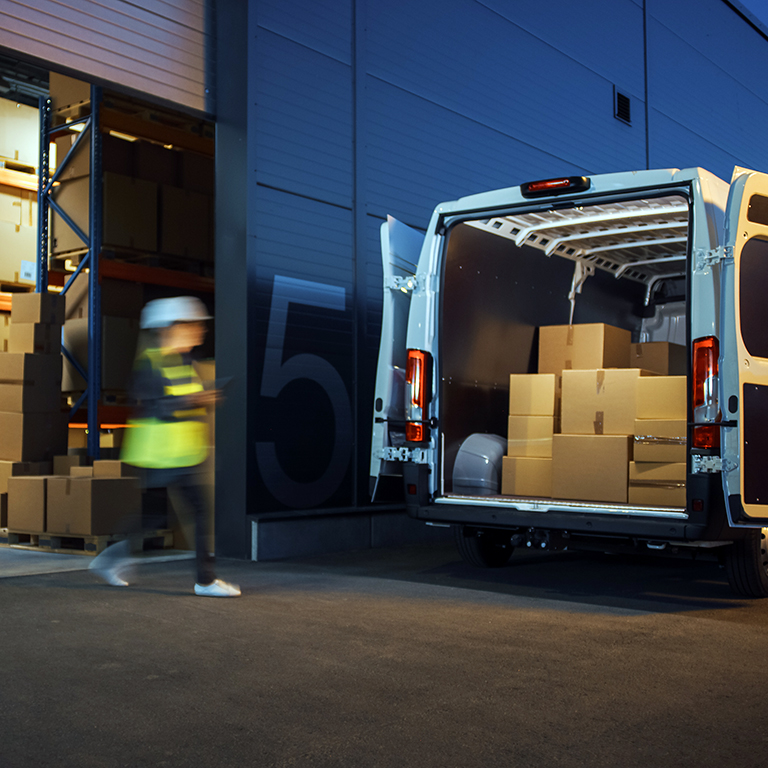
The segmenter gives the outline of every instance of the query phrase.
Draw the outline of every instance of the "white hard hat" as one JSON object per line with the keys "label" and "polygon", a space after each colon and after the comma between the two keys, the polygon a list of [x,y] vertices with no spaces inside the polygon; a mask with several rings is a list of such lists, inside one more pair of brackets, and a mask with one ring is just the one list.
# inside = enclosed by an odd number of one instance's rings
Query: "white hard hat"
{"label": "white hard hat", "polygon": [[142,310],[140,321],[141,329],[154,329],[168,327],[177,322],[193,322],[211,319],[203,302],[195,297],[187,296],[174,297],[157,299],[148,302]]}

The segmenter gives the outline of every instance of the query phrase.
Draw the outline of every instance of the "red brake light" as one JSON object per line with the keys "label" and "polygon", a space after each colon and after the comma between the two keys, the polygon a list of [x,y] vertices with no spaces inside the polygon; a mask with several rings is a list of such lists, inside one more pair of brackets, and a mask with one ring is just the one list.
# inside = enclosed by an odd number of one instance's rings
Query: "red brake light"
{"label": "red brake light", "polygon": [[431,393],[431,357],[428,353],[418,350],[409,349],[406,368],[406,440],[414,442],[425,442],[429,440],[429,427],[423,423],[427,418],[427,408]]}
{"label": "red brake light", "polygon": [[[693,414],[695,422],[708,421],[715,422],[719,419],[718,396],[718,370],[719,344],[717,338],[713,336],[709,336],[693,341]],[[717,426],[698,426],[693,429],[692,445],[696,448],[718,448],[720,444],[720,432]]]}
{"label": "red brake light", "polygon": [[410,405],[423,409],[426,405],[427,394],[428,390],[427,375],[427,353],[416,350],[408,350],[408,357],[406,371],[406,383],[410,385]]}
{"label": "red brake light", "polygon": [[525,197],[534,197],[576,192],[580,191],[584,191],[590,188],[591,182],[588,177],[580,176],[542,180],[525,183],[521,185],[521,194]]}

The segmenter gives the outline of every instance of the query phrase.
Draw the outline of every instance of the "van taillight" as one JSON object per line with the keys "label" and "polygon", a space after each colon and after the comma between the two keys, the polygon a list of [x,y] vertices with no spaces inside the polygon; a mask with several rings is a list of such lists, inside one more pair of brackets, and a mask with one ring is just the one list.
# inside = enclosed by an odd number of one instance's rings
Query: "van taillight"
{"label": "van taillight", "polygon": [[[720,413],[718,403],[718,369],[719,347],[718,341],[713,335],[693,341],[693,422],[718,422]],[[693,428],[692,448],[719,448],[720,444],[719,428],[715,426],[697,426]]]}
{"label": "van taillight", "polygon": [[521,185],[521,193],[523,197],[529,198],[585,191],[589,189],[591,182],[588,177],[576,176],[533,181],[525,183]]}
{"label": "van taillight", "polygon": [[423,423],[426,417],[426,411],[431,395],[431,355],[426,352],[410,349],[408,353],[406,372],[406,439],[415,442],[423,442],[429,439],[429,428]]}

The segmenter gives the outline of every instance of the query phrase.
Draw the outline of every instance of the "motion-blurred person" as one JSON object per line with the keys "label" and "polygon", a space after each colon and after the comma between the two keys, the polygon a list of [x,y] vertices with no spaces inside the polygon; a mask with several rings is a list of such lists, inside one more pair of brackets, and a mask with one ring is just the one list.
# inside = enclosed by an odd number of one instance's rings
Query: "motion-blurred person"
{"label": "motion-blurred person", "polygon": [[[121,458],[124,463],[136,467],[145,490],[144,501],[152,501],[152,489],[167,488],[175,491],[195,517],[197,580],[194,589],[196,595],[215,597],[234,597],[240,595],[240,588],[215,578],[214,556],[210,553],[212,537],[202,481],[202,465],[208,456],[210,443],[206,409],[214,406],[223,398],[219,389],[205,390],[192,364],[191,351],[203,342],[209,317],[203,303],[196,298],[183,296],[153,300],[147,303],[142,312],[140,324],[142,329],[154,331],[154,342],[136,356],[131,394],[136,403],[136,411],[126,432]],[[137,548],[136,536],[132,541],[123,541],[109,547],[95,559],[90,566],[108,583],[115,586],[128,586],[126,577],[131,563],[130,550]]]}

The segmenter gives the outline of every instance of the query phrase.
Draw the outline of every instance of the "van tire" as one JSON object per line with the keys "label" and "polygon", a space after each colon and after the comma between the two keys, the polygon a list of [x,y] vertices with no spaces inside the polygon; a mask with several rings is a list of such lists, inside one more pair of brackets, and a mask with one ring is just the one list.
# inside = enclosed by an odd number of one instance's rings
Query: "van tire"
{"label": "van tire", "polygon": [[509,540],[509,535],[500,532],[475,529],[460,525],[453,525],[454,537],[458,551],[464,561],[476,567],[491,568],[503,567],[507,564],[513,553],[514,549]]}
{"label": "van tire", "polygon": [[766,536],[766,529],[748,531],[746,536],[725,548],[725,561],[728,578],[731,589],[737,594],[744,597],[761,598],[768,597],[768,540]]}

